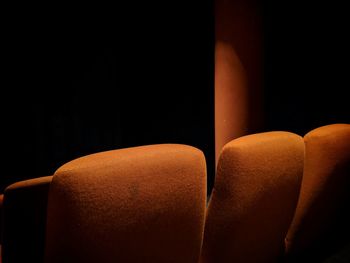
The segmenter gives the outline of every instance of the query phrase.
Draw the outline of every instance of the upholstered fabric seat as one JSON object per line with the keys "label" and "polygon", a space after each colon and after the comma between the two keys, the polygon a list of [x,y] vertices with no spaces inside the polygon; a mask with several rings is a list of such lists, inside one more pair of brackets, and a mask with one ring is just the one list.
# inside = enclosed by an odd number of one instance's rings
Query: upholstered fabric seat
{"label": "upholstered fabric seat", "polygon": [[53,176],[34,179],[16,183],[5,189],[3,210],[4,216],[3,249],[3,262],[11,263],[24,262],[140,262],[198,262],[203,238],[206,200],[206,166],[204,154],[194,147],[174,144],[165,144],[130,148],[92,154],[72,161],[59,168]]}
{"label": "upholstered fabric seat", "polygon": [[47,176],[14,183],[6,188],[4,193],[3,210],[3,222],[2,245],[2,255],[3,263],[23,262],[43,262],[44,257],[45,239],[46,213],[48,194],[52,176]]}
{"label": "upholstered fabric seat", "polygon": [[348,241],[350,233],[350,212],[349,208],[350,196],[350,124],[334,124],[321,127],[311,131],[304,136],[306,150],[304,172],[300,196],[293,222],[289,230],[286,240],[286,251],[288,258],[291,262],[318,262],[341,249]]}
{"label": "upholstered fabric seat", "polygon": [[204,227],[206,196],[206,165],[203,153],[199,150],[190,146],[165,144],[130,148],[100,153],[77,159],[65,165],[57,170],[51,183],[49,196],[46,241],[46,263],[63,262],[154,262],[186,262],[190,263],[197,262],[199,258]]}
{"label": "upholstered fabric seat", "polygon": [[24,262],[52,263],[61,262],[131,262],[189,262],[214,263],[237,262],[261,263],[288,262],[320,262],[328,257],[332,259],[337,250],[344,254],[343,246],[349,246],[347,238],[350,233],[350,217],[348,211],[350,179],[350,124],[338,124],[317,128],[303,138],[290,132],[268,132],[241,137],[226,144],[220,155],[214,189],[206,210],[206,165],[202,151],[190,146],[173,144],[150,145],[103,152],[81,157],[62,166],[51,176],[19,182],[6,188],[2,204],[3,222],[2,255],[3,263]]}
{"label": "upholstered fabric seat", "polygon": [[245,136],[234,140],[225,145],[220,155],[215,182],[207,213],[204,240],[201,259],[201,263],[246,262],[252,263],[276,262],[283,253],[284,245],[284,239],[293,216],[297,202],[302,175],[304,152],[304,146],[303,139],[298,135],[286,132],[269,132]]}

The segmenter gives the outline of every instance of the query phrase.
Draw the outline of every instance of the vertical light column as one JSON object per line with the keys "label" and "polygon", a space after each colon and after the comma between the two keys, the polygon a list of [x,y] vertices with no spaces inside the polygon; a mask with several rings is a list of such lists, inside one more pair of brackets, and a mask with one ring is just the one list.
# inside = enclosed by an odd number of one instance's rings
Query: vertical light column
{"label": "vertical light column", "polygon": [[256,130],[262,120],[261,107],[261,90],[262,82],[261,77],[262,67],[261,63],[262,57],[262,51],[261,22],[257,0],[215,0],[215,141],[216,163],[222,148],[225,144],[233,139],[244,135]]}

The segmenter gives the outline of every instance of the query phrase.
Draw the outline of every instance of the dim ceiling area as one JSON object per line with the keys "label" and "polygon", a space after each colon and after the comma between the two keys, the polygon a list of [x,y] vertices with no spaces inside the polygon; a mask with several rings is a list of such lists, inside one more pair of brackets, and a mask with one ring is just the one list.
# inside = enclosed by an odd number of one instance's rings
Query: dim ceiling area
{"label": "dim ceiling area", "polygon": [[[0,178],[1,189],[16,181],[52,174],[62,164],[80,156],[100,151],[156,143],[180,143],[192,145],[203,150],[208,161],[209,187],[214,179],[214,16],[212,1],[183,0],[177,1],[125,1],[116,6],[60,5],[10,7],[6,24],[4,59],[5,66],[2,101],[2,137],[4,148],[3,171]],[[264,63],[263,67],[262,120],[254,132],[273,130],[288,130],[302,135],[313,128],[326,124],[350,121],[347,91],[349,82],[347,62],[349,58],[349,41],[347,37],[349,19],[345,12],[345,4],[337,5],[332,3],[311,5],[304,2],[262,1],[258,3],[262,22]]]}

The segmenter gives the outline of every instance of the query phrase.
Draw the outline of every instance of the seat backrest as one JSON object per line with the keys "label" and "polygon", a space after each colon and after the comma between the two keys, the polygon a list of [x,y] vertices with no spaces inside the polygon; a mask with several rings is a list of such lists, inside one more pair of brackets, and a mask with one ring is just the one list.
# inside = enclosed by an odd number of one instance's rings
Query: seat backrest
{"label": "seat backrest", "polygon": [[334,124],[320,127],[311,131],[304,136],[305,146],[305,161],[304,172],[299,200],[295,215],[287,236],[286,241],[287,254],[290,259],[294,258],[297,263],[303,259],[310,262],[315,262],[324,258],[338,249],[348,241],[348,237],[350,233],[350,214],[349,210],[350,194],[350,124]]}
{"label": "seat backrest", "polygon": [[206,263],[232,262],[239,263],[247,262],[251,263],[274,262],[283,254],[284,244],[284,239],[293,216],[298,197],[303,168],[304,148],[303,139],[298,135],[287,132],[269,132],[250,135],[238,138],[225,145],[220,155],[214,187],[208,207],[207,214],[203,247],[201,262]]}
{"label": "seat backrest", "polygon": [[83,157],[70,162],[58,169],[54,176],[49,195],[46,256],[46,262],[104,262],[154,262],[198,262],[203,235],[205,214],[206,196],[206,167],[204,155],[200,150],[189,146],[172,144],[163,144],[130,148],[99,153]]}
{"label": "seat backrest", "polygon": [[3,209],[2,258],[2,263],[33,262],[39,263],[44,262],[45,240],[46,221],[47,211],[47,205],[49,189],[52,178],[52,176],[48,176],[15,183],[7,187],[4,192]]}

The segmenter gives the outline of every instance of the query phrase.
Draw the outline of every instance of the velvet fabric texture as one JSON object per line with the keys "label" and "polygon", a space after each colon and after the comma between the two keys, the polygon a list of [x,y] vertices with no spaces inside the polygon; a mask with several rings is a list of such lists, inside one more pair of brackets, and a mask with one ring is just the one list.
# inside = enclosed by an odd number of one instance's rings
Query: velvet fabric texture
{"label": "velvet fabric texture", "polygon": [[284,245],[284,239],[290,225],[297,202],[302,177],[304,154],[304,145],[302,137],[288,132],[266,132],[268,133],[254,134],[238,138],[225,145],[220,155],[215,183],[211,198],[208,207],[201,261],[202,263],[243,262],[255,263],[276,262],[283,253]]}
{"label": "velvet fabric texture", "polygon": [[311,131],[304,136],[306,151],[304,172],[300,196],[294,218],[286,239],[286,251],[289,259],[295,262],[319,262],[315,260],[321,260],[342,247],[348,240],[350,233],[350,225],[349,206],[350,198],[349,194],[350,184],[350,124],[334,124],[321,127]]}
{"label": "velvet fabric texture", "polygon": [[48,176],[24,181],[13,184],[7,187],[4,192],[3,211],[3,226],[2,255],[3,263],[32,262],[40,263],[44,261],[45,238],[46,212],[49,188],[53,176]]}
{"label": "velvet fabric texture", "polygon": [[200,150],[189,146],[181,145],[163,144],[130,148],[99,153],[80,158],[66,164],[56,171],[50,189],[48,211],[46,258],[46,263],[67,262],[126,262],[186,262],[198,262],[203,237],[206,201],[206,167],[204,155]]}

